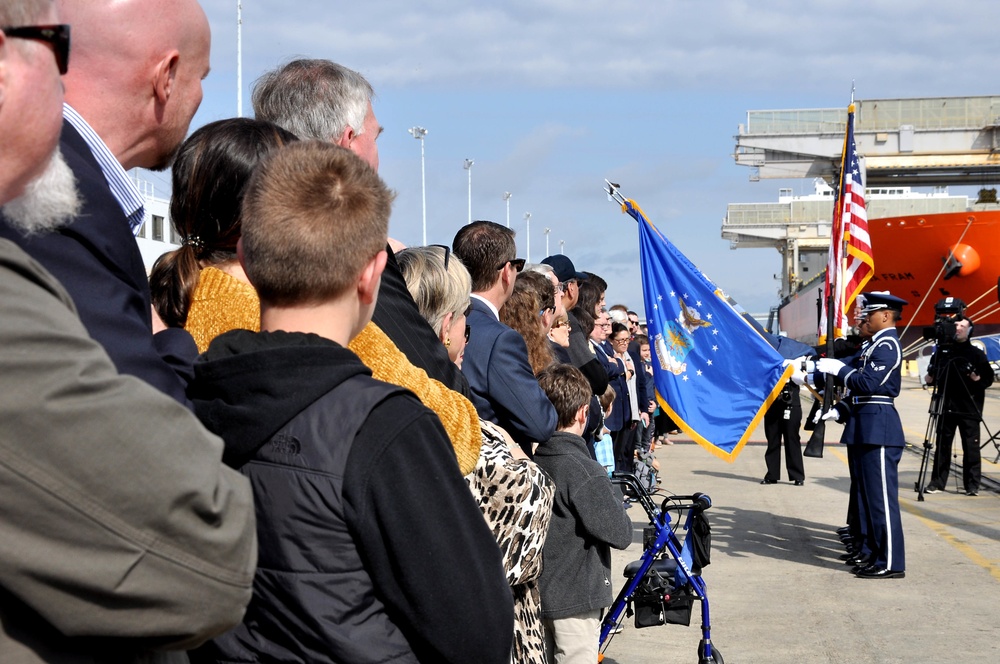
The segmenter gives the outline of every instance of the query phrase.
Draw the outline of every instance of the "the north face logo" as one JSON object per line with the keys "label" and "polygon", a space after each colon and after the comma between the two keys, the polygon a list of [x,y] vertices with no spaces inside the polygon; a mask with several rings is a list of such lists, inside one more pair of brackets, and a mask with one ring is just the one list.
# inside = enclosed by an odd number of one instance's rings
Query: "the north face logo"
{"label": "the north face logo", "polygon": [[272,451],[277,454],[298,455],[301,450],[301,445],[299,440],[294,436],[283,433],[278,433],[272,439],[269,444]]}

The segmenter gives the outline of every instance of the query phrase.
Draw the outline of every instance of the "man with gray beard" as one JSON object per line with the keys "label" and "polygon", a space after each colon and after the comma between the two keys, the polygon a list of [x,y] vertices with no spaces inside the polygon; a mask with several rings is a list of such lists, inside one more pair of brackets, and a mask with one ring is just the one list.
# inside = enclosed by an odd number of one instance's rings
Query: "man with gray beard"
{"label": "man with gray beard", "polygon": [[[248,481],[221,463],[222,441],[208,433],[184,407],[134,377],[119,375],[104,349],[87,335],[68,294],[52,275],[9,240],[0,240],[0,515],[0,662],[184,662],[183,652],[238,623],[249,600],[256,553],[254,514]],[[0,16],[0,204],[24,231],[38,233],[59,223],[76,208],[72,174],[55,154],[62,118],[63,89],[59,74],[65,72],[69,54],[69,25],[60,24],[53,0],[2,0]]]}
{"label": "man with gray beard", "polygon": [[[64,76],[65,101],[60,150],[76,181],[81,197],[80,212],[62,224],[66,212],[51,209],[63,195],[50,198],[46,182],[32,198],[5,210],[0,218],[0,235],[19,245],[66,286],[90,335],[103,345],[120,372],[136,376],[187,406],[185,388],[197,350],[189,334],[180,328],[154,332],[148,281],[134,234],[145,220],[144,201],[125,172],[132,167],[159,169],[168,167],[202,98],[201,80],[208,74],[210,41],[208,22],[197,0],[60,0],[62,19],[73,25],[74,65]],[[47,202],[39,206],[38,195]]]}
{"label": "man with gray beard", "polygon": [[23,194],[0,208],[8,223],[27,236],[50,231],[69,222],[80,210],[80,200],[73,174],[58,148],[53,154],[42,174],[27,185]]}

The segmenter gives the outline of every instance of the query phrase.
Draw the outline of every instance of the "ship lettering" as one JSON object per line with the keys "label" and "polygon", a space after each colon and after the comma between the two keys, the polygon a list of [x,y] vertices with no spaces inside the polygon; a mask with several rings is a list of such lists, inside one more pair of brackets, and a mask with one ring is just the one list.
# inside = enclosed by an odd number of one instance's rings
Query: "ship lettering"
{"label": "ship lettering", "polygon": [[913,274],[909,272],[904,273],[883,273],[879,275],[874,275],[871,281],[910,281],[914,280]]}

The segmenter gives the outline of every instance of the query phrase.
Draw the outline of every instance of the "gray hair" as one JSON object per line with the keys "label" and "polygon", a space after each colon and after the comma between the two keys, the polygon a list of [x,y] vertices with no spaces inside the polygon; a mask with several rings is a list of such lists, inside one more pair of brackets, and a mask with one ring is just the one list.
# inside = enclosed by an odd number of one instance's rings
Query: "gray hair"
{"label": "gray hair", "polygon": [[[445,316],[449,313],[457,315],[465,311],[470,304],[471,278],[468,271],[460,259],[443,246],[410,247],[395,255],[407,286],[421,314],[436,333],[440,334]],[[449,254],[448,266],[445,270],[445,257]]]}
{"label": "gray hair", "polygon": [[524,271],[536,272],[547,277],[551,274],[555,274],[555,270],[550,265],[543,263],[529,263],[524,266]]}
{"label": "gray hair", "polygon": [[373,88],[361,74],[331,61],[322,59],[298,59],[263,75],[253,85],[252,102],[256,118],[274,123],[295,134],[301,140],[336,141],[347,127],[353,128],[355,134],[361,134],[369,103],[374,96]]}
{"label": "gray hair", "polygon": [[0,5],[0,26],[20,27],[36,23],[53,5],[54,0],[4,0]]}

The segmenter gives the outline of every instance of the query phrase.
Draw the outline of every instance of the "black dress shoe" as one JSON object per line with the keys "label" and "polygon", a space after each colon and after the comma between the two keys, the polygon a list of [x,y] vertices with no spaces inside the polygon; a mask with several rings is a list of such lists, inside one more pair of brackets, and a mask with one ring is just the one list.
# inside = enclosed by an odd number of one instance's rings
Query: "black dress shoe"
{"label": "black dress shoe", "polygon": [[856,575],[862,572],[862,571],[876,569],[875,563],[871,563],[866,565],[860,565],[856,566],[851,569],[851,573]]}
{"label": "black dress shoe", "polygon": [[864,566],[870,563],[870,560],[868,556],[855,555],[845,561],[845,564],[852,566]]}
{"label": "black dress shoe", "polygon": [[777,481],[775,480],[770,480],[766,478],[762,480],[761,480],[760,484],[763,485],[772,485],[777,483]]}
{"label": "black dress shoe", "polygon": [[850,527],[848,526],[844,526],[836,529],[836,533],[840,536],[847,535],[850,533]]}
{"label": "black dress shoe", "polygon": [[901,571],[889,570],[885,568],[875,567],[864,569],[857,573],[857,578],[872,579],[888,579],[905,578],[905,571]]}
{"label": "black dress shoe", "polygon": [[792,483],[796,486],[802,486],[804,485],[804,481],[802,480],[796,480]]}

